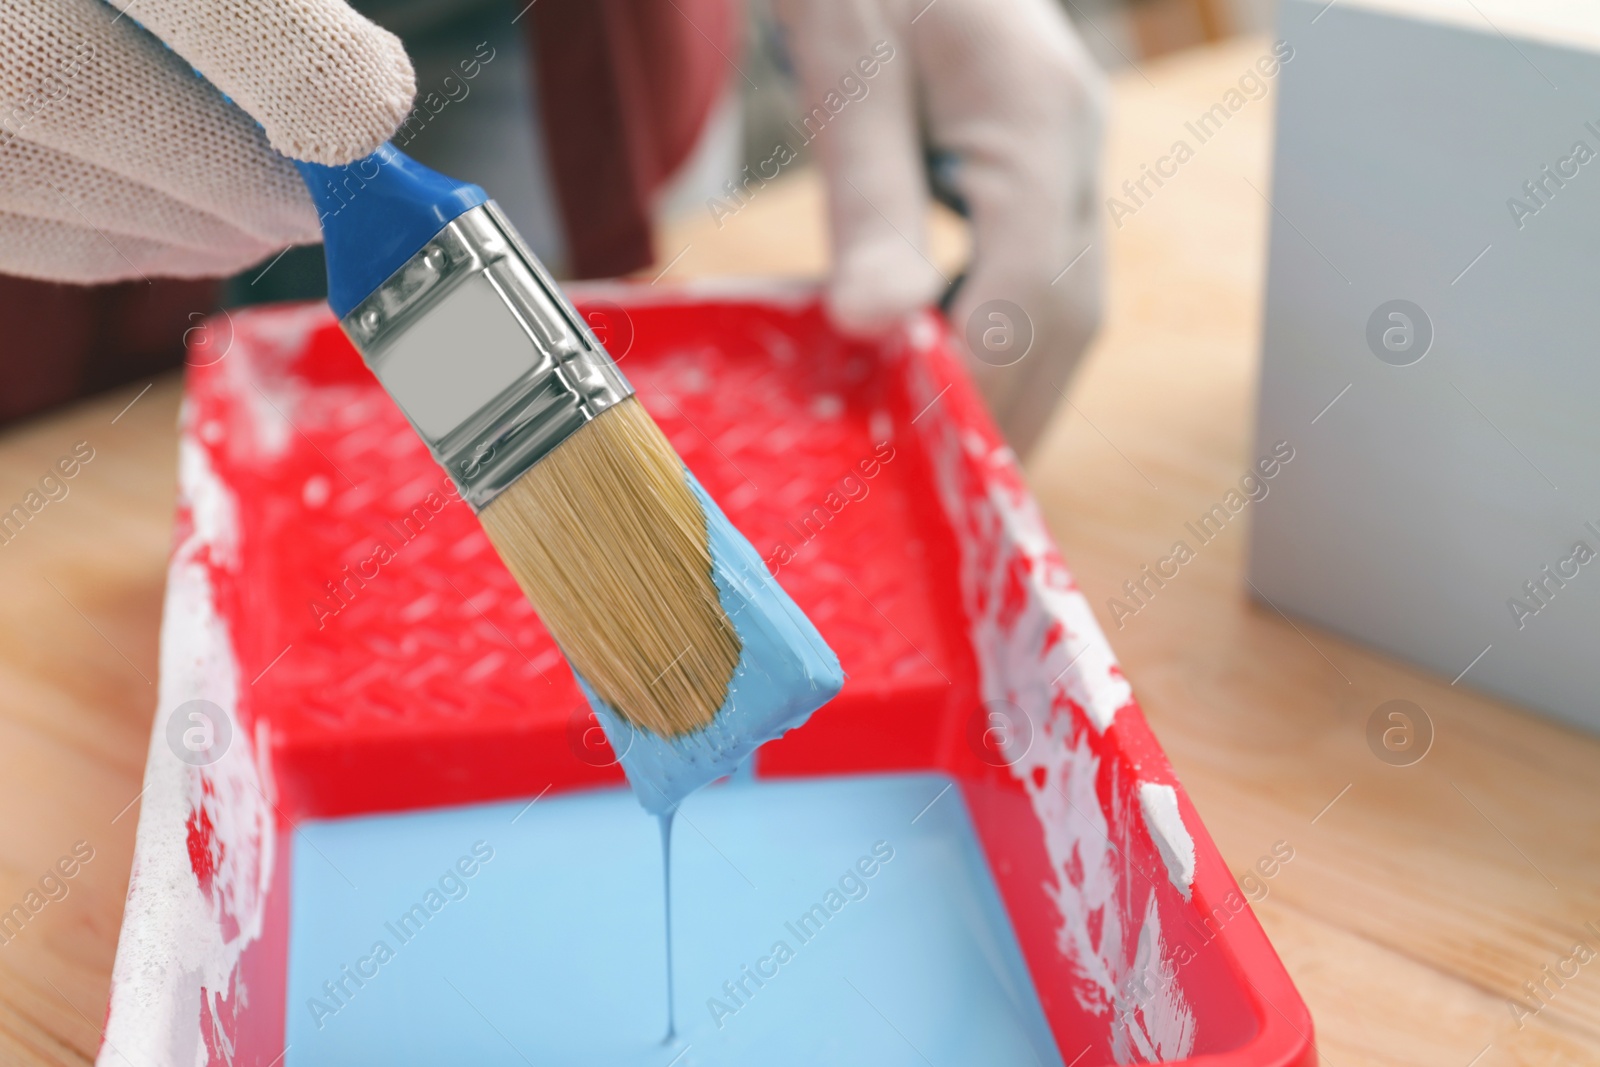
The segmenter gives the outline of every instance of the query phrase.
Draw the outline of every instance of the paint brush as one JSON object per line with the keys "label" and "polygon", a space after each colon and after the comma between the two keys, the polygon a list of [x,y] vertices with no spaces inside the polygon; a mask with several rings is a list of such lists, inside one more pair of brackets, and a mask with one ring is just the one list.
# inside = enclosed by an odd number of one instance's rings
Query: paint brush
{"label": "paint brush", "polygon": [[595,337],[484,190],[437,174],[389,146],[344,167],[298,164],[318,210],[325,240],[330,303],[344,331],[477,514],[492,543],[567,656],[642,804],[652,812],[670,811],[693,789],[734,770],[762,743],[798,725],[839,691],[843,680],[837,658],[684,465]]}

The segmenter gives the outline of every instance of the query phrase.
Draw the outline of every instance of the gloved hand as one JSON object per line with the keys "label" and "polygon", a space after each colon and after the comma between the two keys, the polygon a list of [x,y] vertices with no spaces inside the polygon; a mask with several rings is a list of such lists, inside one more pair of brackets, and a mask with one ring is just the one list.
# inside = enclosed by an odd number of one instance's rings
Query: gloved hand
{"label": "gloved hand", "polygon": [[834,263],[826,302],[834,322],[849,333],[873,334],[939,297],[947,282],[928,259],[925,221],[929,198],[921,141],[924,124],[932,146],[957,158],[954,182],[970,210],[975,258],[952,310],[952,323],[969,341],[971,370],[1014,450],[1025,455],[1045,427],[1081,351],[1097,326],[1101,299],[1102,243],[1096,199],[1104,80],[1053,0],[781,0],[780,10],[801,84],[802,123],[819,151],[828,188]]}
{"label": "gloved hand", "polygon": [[233,273],[291,244],[320,240],[316,212],[288,156],[334,165],[365,156],[387,139],[410,108],[415,89],[412,68],[398,39],[334,0],[0,0],[0,272],[71,282],[101,282],[157,275],[196,277]]}

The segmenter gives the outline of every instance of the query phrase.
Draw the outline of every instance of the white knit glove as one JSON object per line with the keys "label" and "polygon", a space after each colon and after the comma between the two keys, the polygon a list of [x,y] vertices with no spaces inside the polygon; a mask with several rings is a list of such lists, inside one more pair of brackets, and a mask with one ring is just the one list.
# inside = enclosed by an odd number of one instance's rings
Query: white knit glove
{"label": "white knit glove", "polygon": [[[971,212],[976,256],[950,316],[956,329],[973,340],[971,369],[1012,445],[1021,454],[1033,445],[1061,396],[1073,365],[1098,323],[1103,262],[1096,191],[1104,81],[1054,0],[779,0],[800,82],[807,134],[820,152],[828,186],[834,255],[827,305],[836,324],[851,333],[874,334],[938,297],[947,282],[928,260],[925,221],[929,198],[920,142],[923,123],[934,146],[959,158],[955,180]],[[1021,308],[1021,317],[995,300]]]}
{"label": "white knit glove", "polygon": [[295,168],[283,155],[336,165],[364,156],[388,138],[412,104],[413,70],[398,39],[334,0],[0,0],[0,272],[69,282],[102,282],[160,275],[194,277],[233,273],[289,245],[320,240],[316,214]]}

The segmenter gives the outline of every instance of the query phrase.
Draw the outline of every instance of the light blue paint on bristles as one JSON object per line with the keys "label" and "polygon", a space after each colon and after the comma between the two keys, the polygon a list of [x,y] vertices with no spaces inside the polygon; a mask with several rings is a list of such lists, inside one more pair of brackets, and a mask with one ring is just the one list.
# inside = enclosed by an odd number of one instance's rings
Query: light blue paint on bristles
{"label": "light blue paint on bristles", "polygon": [[736,771],[760,745],[800,725],[841,690],[844,678],[838,659],[816,629],[767,570],[758,554],[689,472],[684,473],[705,514],[714,579],[722,607],[742,642],[740,657],[731,678],[725,702],[707,726],[688,734],[669,739],[629,724],[601,699],[580,675],[578,681],[600,721],[641,805],[653,814],[671,811],[693,790]]}

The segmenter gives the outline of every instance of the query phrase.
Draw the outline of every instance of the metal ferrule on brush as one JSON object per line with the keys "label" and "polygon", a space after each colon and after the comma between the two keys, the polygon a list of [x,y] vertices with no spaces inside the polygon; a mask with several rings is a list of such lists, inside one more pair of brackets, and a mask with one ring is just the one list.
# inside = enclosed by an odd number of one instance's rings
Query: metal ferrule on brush
{"label": "metal ferrule on brush", "polygon": [[344,331],[474,509],[481,510],[539,460],[593,418],[634,393],[631,386],[492,201],[459,215],[340,321]]}

